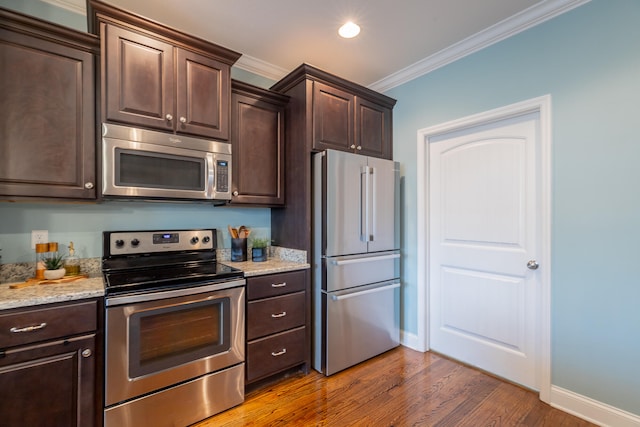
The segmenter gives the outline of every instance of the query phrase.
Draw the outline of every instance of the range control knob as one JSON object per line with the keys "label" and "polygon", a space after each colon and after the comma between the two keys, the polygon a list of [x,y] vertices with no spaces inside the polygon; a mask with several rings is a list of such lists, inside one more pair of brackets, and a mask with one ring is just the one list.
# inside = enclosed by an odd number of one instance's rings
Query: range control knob
{"label": "range control knob", "polygon": [[207,244],[211,240],[209,236],[204,236],[202,242],[203,240],[203,243]]}
{"label": "range control knob", "polygon": [[198,243],[199,242],[199,238],[196,236],[195,236],[191,238],[190,242],[194,245]]}
{"label": "range control knob", "polygon": [[135,238],[131,240],[131,244],[133,247],[137,247],[140,243],[140,241],[136,238]]}
{"label": "range control knob", "polygon": [[115,241],[115,246],[118,248],[122,248],[124,245],[124,241],[121,239],[119,239]]}

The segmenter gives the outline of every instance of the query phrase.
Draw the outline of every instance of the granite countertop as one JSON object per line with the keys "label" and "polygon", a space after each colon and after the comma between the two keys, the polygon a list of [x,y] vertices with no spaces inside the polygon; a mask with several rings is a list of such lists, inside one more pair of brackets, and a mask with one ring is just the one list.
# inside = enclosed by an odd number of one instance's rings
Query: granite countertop
{"label": "granite countertop", "polygon": [[0,284],[0,310],[14,308],[69,301],[89,298],[100,297],[104,295],[104,286],[102,277],[92,277],[94,278],[82,279],[73,282],[65,283],[41,285],[34,285],[22,288],[14,289],[10,289],[10,283]]}
{"label": "granite countertop", "polygon": [[249,261],[241,262],[223,261],[222,263],[239,269],[244,272],[245,277],[257,276],[262,275],[291,271],[306,269],[310,268],[310,264],[293,261],[289,261],[278,259],[272,259],[270,257],[267,261],[261,262],[257,262]]}
{"label": "granite countertop", "polygon": [[[73,282],[43,285],[36,285],[15,289],[10,288],[11,283],[0,283],[0,310],[84,299],[104,296],[104,284],[102,276],[92,271],[88,279],[81,279]],[[255,276],[306,269],[310,269],[310,265],[306,261],[306,253],[302,252],[283,249],[277,249],[270,253],[270,258],[263,262],[248,261],[244,262],[231,262],[228,257],[218,261],[244,271],[245,277]]]}

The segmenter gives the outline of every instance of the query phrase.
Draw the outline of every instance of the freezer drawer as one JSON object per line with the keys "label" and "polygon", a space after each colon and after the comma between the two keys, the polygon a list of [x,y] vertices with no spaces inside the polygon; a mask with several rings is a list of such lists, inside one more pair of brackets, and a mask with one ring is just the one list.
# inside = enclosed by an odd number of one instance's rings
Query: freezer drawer
{"label": "freezer drawer", "polygon": [[322,285],[322,289],[328,292],[336,291],[374,283],[389,281],[399,277],[399,265],[400,255],[399,251],[390,251],[371,254],[365,254],[353,256],[329,257],[324,259],[325,276],[325,281]]}
{"label": "freezer drawer", "polygon": [[326,341],[324,373],[330,375],[382,353],[399,345],[399,281],[393,281],[378,285],[365,286],[355,289],[330,293],[323,293],[326,302]]}

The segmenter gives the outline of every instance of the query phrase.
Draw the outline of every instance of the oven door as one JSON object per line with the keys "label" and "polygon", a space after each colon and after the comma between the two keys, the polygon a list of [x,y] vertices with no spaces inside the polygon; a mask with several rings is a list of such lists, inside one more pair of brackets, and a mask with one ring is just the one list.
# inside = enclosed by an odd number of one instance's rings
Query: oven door
{"label": "oven door", "polygon": [[[106,310],[106,347],[105,398],[107,406],[244,362],[244,337],[245,333],[244,310],[245,289],[243,280],[228,282],[224,286],[230,286],[237,281],[238,287],[202,292],[208,286],[125,297],[108,298]],[[125,302],[133,299],[137,302]]]}

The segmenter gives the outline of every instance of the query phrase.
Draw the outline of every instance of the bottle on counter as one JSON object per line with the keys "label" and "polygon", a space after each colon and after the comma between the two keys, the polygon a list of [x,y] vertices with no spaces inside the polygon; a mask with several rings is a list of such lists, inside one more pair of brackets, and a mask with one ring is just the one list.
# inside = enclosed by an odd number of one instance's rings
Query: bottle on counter
{"label": "bottle on counter", "polygon": [[66,258],[64,267],[66,271],[66,275],[75,276],[80,274],[80,265],[79,258],[75,255],[75,251],[73,242],[70,242],[69,247],[69,254]]}
{"label": "bottle on counter", "polygon": [[35,245],[36,258],[35,275],[35,279],[44,279],[44,272],[46,268],[45,264],[45,260],[49,257],[49,243],[39,243]]}

